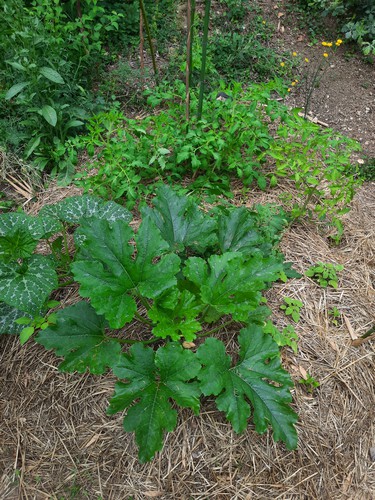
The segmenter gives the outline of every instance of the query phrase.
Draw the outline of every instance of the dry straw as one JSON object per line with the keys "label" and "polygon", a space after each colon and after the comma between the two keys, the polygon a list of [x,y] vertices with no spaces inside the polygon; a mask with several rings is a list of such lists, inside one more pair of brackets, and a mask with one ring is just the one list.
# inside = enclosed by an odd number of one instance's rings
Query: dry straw
{"label": "dry straw", "polygon": [[[369,500],[375,497],[375,464],[370,457],[370,448],[375,446],[374,410],[375,406],[375,342],[370,340],[357,348],[352,346],[347,324],[342,320],[337,328],[330,321],[328,310],[336,306],[345,315],[355,335],[360,336],[374,324],[375,284],[375,184],[366,184],[354,199],[352,211],[346,216],[344,242],[338,247],[330,246],[326,237],[317,226],[307,221],[292,227],[282,240],[282,250],[300,272],[318,261],[339,263],[345,266],[337,289],[323,289],[306,277],[277,285],[269,295],[269,304],[275,312],[274,319],[280,327],[287,323],[285,316],[279,308],[284,296],[296,298],[305,303],[296,330],[300,337],[298,355],[285,349],[282,359],[296,382],[294,405],[300,417],[298,450],[291,452],[273,441],[270,433],[258,437],[251,424],[242,436],[235,435],[210,398],[202,402],[203,413],[197,418],[185,409],[180,412],[180,423],[175,432],[167,436],[163,452],[150,464],[139,465],[133,437],[121,431],[121,415],[106,417],[105,410],[114,384],[111,375],[101,377],[58,373],[58,359],[38,345],[21,346],[14,337],[1,337],[0,462],[0,496],[2,500],[24,499],[46,500],[71,499],[110,500],[159,498],[164,499],[292,499]],[[311,394],[298,381],[305,370],[320,382],[320,387]],[[276,201],[276,194],[253,193],[245,199],[237,196],[240,203]],[[39,200],[32,211],[61,198],[62,190],[52,190]],[[77,300],[77,290],[70,289],[64,299],[68,304]],[[235,332],[227,331],[226,338],[229,347],[234,346]]]}

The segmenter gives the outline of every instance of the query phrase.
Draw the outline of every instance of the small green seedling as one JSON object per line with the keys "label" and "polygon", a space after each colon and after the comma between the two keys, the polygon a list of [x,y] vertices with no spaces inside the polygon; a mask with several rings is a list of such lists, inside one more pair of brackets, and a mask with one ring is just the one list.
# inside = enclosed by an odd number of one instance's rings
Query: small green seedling
{"label": "small green seedling", "polygon": [[318,388],[320,385],[320,383],[312,376],[307,372],[306,374],[306,378],[301,378],[299,381],[300,384],[305,385],[306,388],[309,393],[313,393],[314,389]]}
{"label": "small green seedling", "polygon": [[320,286],[324,287],[331,286],[336,289],[338,286],[338,281],[337,272],[343,270],[345,266],[337,264],[327,263],[318,262],[316,265],[312,266],[306,271],[305,275],[312,278],[314,281],[318,282]]}
{"label": "small green seedling", "polygon": [[331,323],[335,326],[339,326],[339,321],[341,318],[341,312],[335,307],[331,308],[333,309],[328,310],[328,316],[330,317]]}
{"label": "small green seedling", "polygon": [[[22,325],[29,325],[24,327],[20,333],[20,344],[24,345],[35,332],[41,330],[45,330],[50,326],[56,324],[56,314],[54,313],[43,316],[38,315],[33,318],[27,317],[22,317],[15,320],[15,323]],[[46,305],[46,309],[52,309],[60,304],[58,301],[50,300]]]}
{"label": "small green seedling", "polygon": [[298,345],[297,347],[298,336],[295,332],[293,325],[288,325],[280,331],[271,321],[267,321],[263,328],[263,332],[270,334],[279,347],[289,346],[296,355],[297,353]]}
{"label": "small green seedling", "polygon": [[280,305],[280,309],[284,311],[287,316],[291,316],[294,321],[297,322],[300,320],[300,310],[303,306],[304,304],[300,300],[291,298],[289,297],[284,297],[284,304]]}

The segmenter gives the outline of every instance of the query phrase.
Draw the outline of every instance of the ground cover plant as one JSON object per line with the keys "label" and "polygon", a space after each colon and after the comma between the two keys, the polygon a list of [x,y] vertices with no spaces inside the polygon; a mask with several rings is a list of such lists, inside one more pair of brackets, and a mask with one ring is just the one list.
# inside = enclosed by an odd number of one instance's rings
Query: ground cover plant
{"label": "ground cover plant", "polygon": [[[298,418],[290,406],[292,381],[280,362],[279,345],[264,327],[270,311],[264,304],[262,292],[274,282],[288,276],[298,276],[285,261],[276,246],[285,223],[282,211],[273,215],[274,223],[264,231],[262,214],[244,208],[226,209],[218,206],[212,214],[202,211],[193,199],[179,194],[166,186],[160,186],[152,207],[143,206],[142,221],[136,234],[129,224],[132,214],[118,204],[87,196],[66,199],[58,204],[44,207],[37,218],[18,213],[2,215],[0,229],[0,297],[2,333],[20,333],[23,344],[38,330],[34,340],[63,358],[60,370],[103,374],[110,368],[118,379],[108,410],[109,414],[125,410],[124,429],[135,432],[141,462],[149,460],[162,448],[164,431],[172,431],[176,425],[178,412],[170,406],[170,400],[199,414],[200,395],[215,396],[218,409],[224,412],[236,432],[244,431],[251,414],[257,431],[262,434],[271,424],[274,439],[283,441],[290,450],[297,446],[297,437],[294,425]],[[73,278],[79,285],[79,293],[84,300],[48,315],[44,312],[57,303],[50,303],[51,294]],[[239,358],[235,362],[225,353],[225,344],[214,336],[231,324],[238,325]],[[122,327],[134,321],[141,322],[145,330],[141,339],[132,339],[123,334]],[[75,253],[69,254],[68,231],[77,226],[74,232]],[[34,251],[41,240],[45,240],[50,251],[43,255]],[[195,353],[188,348],[194,340],[199,345]]]}
{"label": "ground cover plant", "polygon": [[274,188],[285,177],[292,180],[298,194],[297,198],[283,196],[293,218],[309,215],[314,215],[334,227],[333,237],[338,242],[342,234],[341,216],[349,210],[349,205],[360,182],[355,168],[350,173],[351,153],[359,148],[358,143],[330,129],[323,130],[300,116],[299,109],[291,111],[274,97],[286,91],[280,81],[249,86],[245,91],[238,83],[224,89],[231,97],[224,102],[217,101],[215,92],[204,102],[202,118],[197,120],[196,114],[198,99],[194,91],[190,91],[190,118],[188,126],[185,119],[185,85],[177,81],[173,87],[167,85],[146,92],[149,104],[156,111],[141,120],[127,118],[116,110],[94,116],[87,124],[89,133],[76,141],[76,146],[95,158],[89,169],[76,175],[76,182],[86,190],[114,200],[124,197],[129,208],[135,204],[139,196],[152,192],[150,179],[159,178],[172,182],[181,182],[186,175],[192,178],[191,189],[230,194],[230,181],[234,178],[240,179],[246,187],[256,183],[260,189]]}
{"label": "ground cover plant", "polygon": [[302,6],[316,15],[325,16],[330,15],[338,18],[341,26],[341,30],[346,39],[358,43],[365,55],[375,54],[375,6],[372,0],[299,0]]}

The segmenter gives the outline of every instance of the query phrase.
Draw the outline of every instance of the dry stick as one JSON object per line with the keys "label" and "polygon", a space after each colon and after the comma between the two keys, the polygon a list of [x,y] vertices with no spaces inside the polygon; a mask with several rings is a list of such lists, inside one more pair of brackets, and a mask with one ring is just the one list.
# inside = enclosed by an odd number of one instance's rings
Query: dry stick
{"label": "dry stick", "polygon": [[148,22],[146,11],[145,9],[143,0],[139,0],[140,9],[141,13],[140,14],[143,18],[144,26],[146,30],[147,37],[150,49],[155,78],[157,81],[157,76],[158,74],[156,64],[155,53]]}

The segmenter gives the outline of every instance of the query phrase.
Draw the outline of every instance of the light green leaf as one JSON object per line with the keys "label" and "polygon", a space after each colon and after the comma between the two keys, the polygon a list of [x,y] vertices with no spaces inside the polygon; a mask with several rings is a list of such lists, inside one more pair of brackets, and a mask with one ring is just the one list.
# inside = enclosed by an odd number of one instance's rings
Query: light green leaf
{"label": "light green leaf", "polygon": [[[104,220],[98,220],[94,219],[90,225],[85,225],[80,228],[79,233],[83,238],[81,249],[76,262],[71,266],[76,279],[80,284],[80,293],[82,297],[90,298],[93,306],[99,314],[103,314],[109,322],[112,328],[120,328],[132,319],[136,310],[135,296],[140,295],[154,300],[165,291],[176,284],[176,275],[179,270],[180,259],[175,255],[163,255],[168,249],[168,245],[161,237],[159,232],[150,219],[146,217],[143,221],[135,238],[137,251],[137,256],[133,260],[134,247],[128,243],[134,236],[133,231],[125,221],[117,220],[111,224]],[[154,263],[155,259],[161,258],[158,262]]]}
{"label": "light green leaf", "polygon": [[191,408],[197,415],[199,411],[199,399],[200,393],[197,382],[188,382],[196,377],[200,369],[200,364],[192,352],[175,343],[170,343],[155,352],[151,349],[139,344],[132,346],[128,355],[123,356],[118,366],[113,369],[115,375],[128,381],[116,383],[115,394],[111,400],[107,413],[111,414],[128,409],[124,421],[124,429],[128,432],[134,431],[139,449],[139,458],[142,463],[151,460],[156,452],[162,449],[164,431],[171,432],[176,427],[177,419],[177,412],[171,405],[170,400],[175,400],[179,406]]}
{"label": "light green leaf", "polygon": [[201,324],[195,319],[202,310],[204,305],[197,302],[196,297],[190,291],[185,290],[178,294],[174,301],[168,305],[166,301],[159,303],[158,300],[148,312],[149,317],[156,325],[151,332],[156,336],[163,338],[169,337],[173,340],[178,340],[182,337],[189,342],[193,341],[196,337],[195,333],[201,330]]}
{"label": "light green leaf", "polygon": [[49,80],[55,83],[60,84],[65,84],[64,80],[59,73],[51,68],[47,67],[42,67],[40,70],[40,74],[42,75]]}
{"label": "light green leaf", "polygon": [[20,71],[25,71],[26,69],[23,65],[18,62],[14,61],[4,61],[11,66],[15,69],[16,69]]}
{"label": "light green leaf", "polygon": [[7,92],[5,95],[4,99],[6,100],[10,100],[11,99],[21,92],[23,89],[29,85],[30,85],[30,82],[28,81],[24,82],[21,82],[12,86]]}
{"label": "light green leaf", "polygon": [[265,432],[270,423],[275,441],[283,441],[289,449],[295,449],[297,445],[297,434],[294,425],[297,420],[297,416],[291,408],[289,404],[292,400],[290,389],[293,385],[290,376],[281,366],[278,346],[269,335],[265,335],[260,327],[250,326],[241,330],[239,338],[240,350],[240,360],[235,366],[231,366],[231,359],[225,352],[225,345],[217,339],[209,338],[198,348],[197,357],[203,366],[198,375],[200,382],[200,387],[204,395],[215,395],[218,409],[224,412],[231,423],[235,431],[239,433],[245,430],[252,407],[253,413],[253,419],[256,431],[261,434]]}
{"label": "light green leaf", "polygon": [[20,344],[23,345],[27,342],[30,337],[34,334],[35,328],[31,326],[29,327],[23,328],[20,334]]}
{"label": "light green leaf", "polygon": [[57,276],[52,261],[47,257],[40,255],[33,255],[30,259],[26,260],[20,265],[0,263],[0,300],[20,310],[34,315],[39,312],[49,295],[57,285]]}
{"label": "light green leaf", "polygon": [[64,128],[66,131],[70,129],[70,128],[74,128],[79,127],[84,125],[84,122],[83,122],[79,120],[71,119],[73,120],[69,120],[64,127]]}
{"label": "light green leaf", "polygon": [[213,245],[216,241],[216,237],[214,233],[216,226],[216,222],[211,218],[199,210],[194,200],[187,197],[178,195],[175,191],[166,185],[161,185],[157,191],[157,196],[153,199],[154,209],[147,207],[142,210],[142,215],[149,215],[159,229],[164,240],[169,243],[171,250],[176,251],[181,251],[188,247],[199,252],[204,252],[208,246]]}
{"label": "light green leaf", "polygon": [[39,332],[35,340],[47,349],[52,349],[57,355],[65,358],[58,368],[62,371],[72,372],[77,371],[82,373],[87,370],[96,375],[104,373],[107,369],[118,364],[121,352],[121,346],[116,340],[105,335],[106,321],[102,316],[98,316],[93,308],[87,302],[79,302],[74,305],[61,310],[56,313],[56,323]]}
{"label": "light green leaf", "polygon": [[48,105],[44,105],[40,110],[41,114],[44,118],[51,126],[55,127],[57,123],[57,115],[55,109]]}

